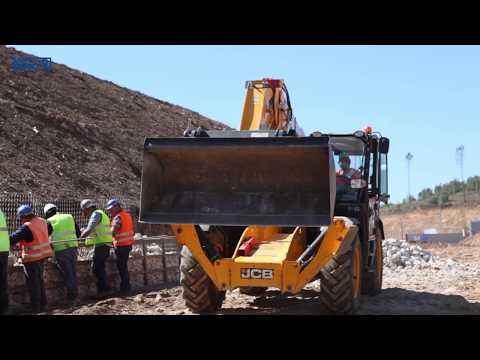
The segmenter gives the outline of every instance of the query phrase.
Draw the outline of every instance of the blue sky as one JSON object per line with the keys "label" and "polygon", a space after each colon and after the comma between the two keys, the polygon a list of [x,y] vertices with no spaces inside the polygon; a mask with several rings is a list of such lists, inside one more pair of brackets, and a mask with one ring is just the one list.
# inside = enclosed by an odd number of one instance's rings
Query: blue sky
{"label": "blue sky", "polygon": [[461,177],[455,161],[455,149],[461,144],[465,145],[464,176],[480,175],[476,153],[480,153],[480,46],[474,46],[51,46],[12,46],[19,50],[44,57],[50,57],[54,61],[143,93],[193,110],[238,128],[243,104],[245,81],[267,77],[284,79],[288,87],[295,116],[307,134],[316,130],[324,132],[352,132],[368,124],[391,140],[389,159],[389,189],[394,203],[407,197],[407,169],[405,155],[410,151],[414,156],[411,167],[412,194],[416,195],[420,190]]}

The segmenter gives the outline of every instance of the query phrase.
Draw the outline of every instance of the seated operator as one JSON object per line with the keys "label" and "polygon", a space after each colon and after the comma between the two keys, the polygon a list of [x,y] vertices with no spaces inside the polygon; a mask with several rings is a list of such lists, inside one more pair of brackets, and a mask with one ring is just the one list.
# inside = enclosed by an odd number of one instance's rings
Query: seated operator
{"label": "seated operator", "polygon": [[361,173],[357,170],[350,167],[351,160],[347,152],[341,152],[339,157],[339,161],[340,169],[336,173],[336,177],[337,193],[342,194],[340,193],[345,193],[350,192],[354,189],[351,188],[351,180],[361,179]]}

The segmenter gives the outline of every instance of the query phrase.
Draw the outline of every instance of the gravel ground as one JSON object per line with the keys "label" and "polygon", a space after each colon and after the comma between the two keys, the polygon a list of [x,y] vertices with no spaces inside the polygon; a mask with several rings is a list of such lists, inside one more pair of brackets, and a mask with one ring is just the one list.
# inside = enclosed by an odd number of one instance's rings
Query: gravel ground
{"label": "gravel ground", "polygon": [[[464,245],[447,246],[431,245],[420,247],[403,242],[386,240],[384,244],[385,261],[383,290],[381,294],[375,297],[363,297],[357,314],[480,314],[480,269],[478,260],[480,259],[480,246]],[[270,289],[262,296],[255,297],[242,294],[237,290],[229,292],[219,314],[323,314],[324,310],[318,297],[318,282],[312,282],[301,293],[295,296],[281,295],[278,290]],[[184,305],[181,295],[181,288],[177,286],[123,298],[114,298],[74,308],[53,311],[52,314],[118,314],[167,315],[171,314],[180,315],[191,313]],[[403,255],[408,257],[403,263],[394,256],[403,249]]]}

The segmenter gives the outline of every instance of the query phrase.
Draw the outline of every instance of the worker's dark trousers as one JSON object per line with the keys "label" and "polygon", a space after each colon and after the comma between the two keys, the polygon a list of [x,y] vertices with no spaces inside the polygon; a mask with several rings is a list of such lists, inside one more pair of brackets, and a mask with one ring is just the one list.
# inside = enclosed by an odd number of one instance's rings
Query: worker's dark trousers
{"label": "worker's dark trousers", "polygon": [[55,252],[55,263],[65,282],[67,290],[67,297],[69,300],[73,300],[77,298],[78,294],[77,280],[76,267],[78,251],[76,247],[72,247],[61,251]]}
{"label": "worker's dark trousers", "polygon": [[130,290],[130,282],[129,278],[128,265],[129,255],[132,249],[132,246],[119,246],[115,248],[116,260],[117,267],[121,278],[120,291],[122,293],[128,293]]}
{"label": "worker's dark trousers", "polygon": [[0,314],[4,314],[8,309],[9,302],[8,293],[8,275],[7,277],[8,269],[8,258],[9,252],[0,252]]}
{"label": "worker's dark trousers", "polygon": [[106,245],[99,245],[95,247],[94,252],[92,264],[92,268],[93,272],[97,279],[97,294],[99,295],[109,290],[107,279],[106,268],[106,261],[110,254],[110,246]]}
{"label": "worker's dark trousers", "polygon": [[27,285],[30,297],[30,301],[33,312],[38,312],[46,310],[47,301],[46,296],[43,277],[45,260],[41,260],[37,261],[24,264],[24,271]]}

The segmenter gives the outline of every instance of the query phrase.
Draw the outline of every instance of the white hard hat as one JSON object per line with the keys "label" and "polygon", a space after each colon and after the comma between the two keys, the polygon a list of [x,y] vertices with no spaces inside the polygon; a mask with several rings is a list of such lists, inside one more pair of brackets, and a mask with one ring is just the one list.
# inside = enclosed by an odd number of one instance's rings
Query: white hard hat
{"label": "white hard hat", "polygon": [[88,208],[94,207],[95,205],[93,201],[94,200],[88,199],[83,199],[80,204],[81,210],[84,210]]}
{"label": "white hard hat", "polygon": [[49,203],[44,206],[44,212],[45,216],[47,213],[48,212],[52,209],[56,209],[58,207],[55,204]]}

